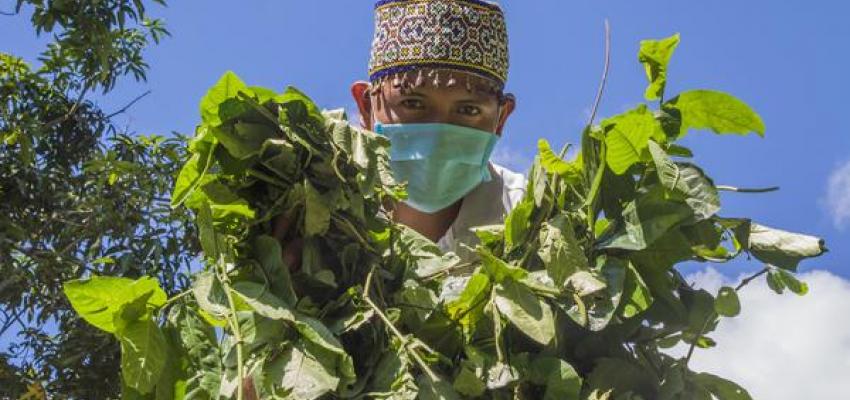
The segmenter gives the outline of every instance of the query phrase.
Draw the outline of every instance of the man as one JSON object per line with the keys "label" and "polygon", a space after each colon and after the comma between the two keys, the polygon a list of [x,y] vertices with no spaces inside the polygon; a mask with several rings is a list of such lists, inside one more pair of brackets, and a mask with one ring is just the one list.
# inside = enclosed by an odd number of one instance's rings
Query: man
{"label": "man", "polygon": [[[358,81],[352,85],[351,92],[358,107],[363,127],[387,136],[391,143],[391,167],[396,179],[408,183],[409,199],[389,206],[394,219],[438,243],[443,250],[456,252],[462,258],[469,259],[477,238],[470,228],[501,223],[506,215],[524,195],[525,181],[523,176],[490,162],[490,155],[515,107],[515,96],[503,92],[508,70],[507,37],[503,13],[499,5],[479,0],[379,0],[376,6],[375,31],[369,68],[370,82]],[[292,267],[300,264],[301,240],[284,243],[284,261]],[[291,222],[279,217],[273,233],[279,239],[284,238]],[[255,399],[250,379],[246,379],[246,399]]]}
{"label": "man", "polygon": [[[387,136],[391,143],[391,167],[397,180],[408,183],[409,199],[391,206],[393,218],[438,243],[444,250],[457,252],[462,258],[473,257],[468,247],[473,247],[478,239],[469,228],[502,223],[504,217],[524,195],[525,178],[489,161],[493,149],[515,107],[515,96],[503,92],[508,70],[507,36],[503,12],[497,4],[478,0],[379,0],[375,9],[375,31],[369,68],[369,82],[359,81],[352,85],[351,92],[358,106],[363,127]],[[298,265],[300,243],[285,243],[284,258],[290,265]],[[282,239],[288,226],[287,221],[278,221],[274,234]]]}

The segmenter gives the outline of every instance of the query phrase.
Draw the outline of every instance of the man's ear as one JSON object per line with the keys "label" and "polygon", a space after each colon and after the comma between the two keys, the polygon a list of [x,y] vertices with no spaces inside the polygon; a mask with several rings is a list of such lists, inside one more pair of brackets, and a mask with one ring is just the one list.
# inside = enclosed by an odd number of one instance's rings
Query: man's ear
{"label": "man's ear", "polygon": [[500,114],[498,124],[496,130],[496,135],[501,136],[505,124],[506,124],[508,117],[512,114],[515,109],[516,105],[516,99],[514,95],[510,93],[507,93],[500,107]]}
{"label": "man's ear", "polygon": [[362,81],[357,81],[351,85],[351,93],[357,105],[360,116],[360,123],[363,128],[371,130],[373,129],[372,124],[372,106],[369,88],[370,86],[368,82]]}

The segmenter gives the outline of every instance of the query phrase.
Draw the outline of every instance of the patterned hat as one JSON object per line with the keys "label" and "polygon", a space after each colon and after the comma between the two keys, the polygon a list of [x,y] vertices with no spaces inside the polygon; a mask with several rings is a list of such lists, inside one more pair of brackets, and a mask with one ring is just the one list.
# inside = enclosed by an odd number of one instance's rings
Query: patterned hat
{"label": "patterned hat", "polygon": [[377,83],[387,77],[419,69],[421,74],[421,69],[446,69],[470,72],[493,80],[502,88],[507,78],[508,66],[508,45],[504,15],[499,5],[484,0],[379,0],[375,7],[375,32],[369,65],[370,80]]}

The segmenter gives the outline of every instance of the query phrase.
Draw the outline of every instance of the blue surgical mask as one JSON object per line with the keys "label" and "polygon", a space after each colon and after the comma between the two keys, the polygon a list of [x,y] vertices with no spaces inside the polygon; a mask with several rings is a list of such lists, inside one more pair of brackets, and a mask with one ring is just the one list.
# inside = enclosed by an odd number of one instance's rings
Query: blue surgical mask
{"label": "blue surgical mask", "polygon": [[385,136],[391,142],[390,155],[390,165],[396,181],[408,183],[406,204],[424,213],[434,213],[450,206],[462,198],[482,183],[491,179],[488,163],[493,149],[499,138],[496,134],[472,128],[443,123],[383,124],[377,123],[374,131]]}

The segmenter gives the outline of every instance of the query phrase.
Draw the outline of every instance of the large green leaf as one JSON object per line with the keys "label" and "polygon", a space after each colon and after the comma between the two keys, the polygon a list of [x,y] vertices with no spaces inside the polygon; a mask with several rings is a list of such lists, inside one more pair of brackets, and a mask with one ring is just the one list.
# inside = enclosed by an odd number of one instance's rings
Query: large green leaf
{"label": "large green leaf", "polygon": [[678,33],[670,37],[658,40],[643,40],[640,42],[639,61],[644,65],[649,83],[644,95],[647,100],[655,100],[663,96],[666,86],[668,65],[671,58],[680,41],[680,36]]}
{"label": "large green leaf", "polygon": [[573,273],[579,270],[587,270],[589,265],[583,250],[575,237],[574,229],[567,216],[563,214],[559,214],[549,221],[544,223],[540,231],[540,246],[538,253],[549,275],[556,285],[560,287]]}
{"label": "large green leaf", "polygon": [[280,135],[275,127],[264,124],[238,122],[232,125],[224,125],[216,128],[212,128],[212,132],[218,140],[221,145],[230,153],[230,155],[238,160],[243,160],[258,155],[261,151],[266,140],[272,139]]}
{"label": "large green leaf", "polygon": [[679,137],[684,136],[689,129],[709,129],[719,134],[734,134],[745,135],[751,132],[755,132],[761,136],[765,134],[765,126],[760,116],[745,103],[730,95],[722,92],[706,90],[695,90],[685,92],[665,103],[664,108],[674,108],[681,113],[681,125]]}
{"label": "large green leaf", "polygon": [[613,172],[619,175],[623,174],[634,164],[640,161],[646,161],[650,159],[647,149],[650,137],[663,140],[664,134],[660,124],[649,109],[643,104],[634,109],[603,121],[602,126],[606,130],[605,143],[607,147],[606,158],[607,164]]}
{"label": "large green leaf", "polygon": [[545,386],[545,390],[542,399],[545,400],[578,400],[582,384],[582,379],[574,368],[570,364],[563,360],[549,356],[540,356],[531,363],[531,369],[530,373],[532,382],[538,385]]}
{"label": "large green leaf", "polygon": [[268,277],[272,292],[290,305],[296,304],[297,298],[291,281],[290,270],[293,266],[286,265],[283,261],[281,246],[279,240],[267,235],[257,236],[254,242],[254,249],[255,255],[261,266]]}
{"label": "large green leaf", "polygon": [[650,246],[681,223],[687,220],[693,216],[693,210],[686,204],[666,199],[663,186],[654,185],[634,201],[628,203],[624,209],[622,219],[618,221],[617,228],[612,230],[610,235],[603,236],[597,246],[601,248],[616,248],[628,250],[643,250]]}
{"label": "large green leaf", "polygon": [[555,338],[555,326],[553,314],[549,305],[542,299],[538,297],[526,286],[512,279],[505,279],[495,287],[493,300],[500,313],[506,317],[509,321],[521,331],[534,340],[543,345],[549,344]]}
{"label": "large green leaf", "polygon": [[326,365],[328,361],[325,357],[326,353],[312,343],[299,340],[291,344],[285,352],[270,363],[266,370],[266,376],[272,383],[289,392],[288,399],[299,400],[308,400],[317,399],[328,393],[337,389],[341,380],[334,369]]}
{"label": "large green leaf", "polygon": [[147,393],[152,391],[164,368],[167,357],[169,351],[165,337],[160,329],[152,319],[149,318],[126,323],[116,334],[120,340],[122,354],[121,361],[122,376],[125,384],[142,393]]}
{"label": "large green leaf", "polygon": [[68,281],[63,285],[64,291],[75,311],[85,320],[96,327],[107,332],[116,333],[114,318],[123,306],[141,298],[146,298],[146,303],[152,308],[160,307],[165,303],[167,296],[155,278],[146,277],[136,280],[118,277],[106,277],[94,276],[87,279]]}
{"label": "large green leaf", "polygon": [[232,71],[227,71],[212,88],[211,87],[201,101],[200,106],[200,110],[203,122],[211,126],[217,126],[222,122],[219,116],[219,108],[226,100],[236,98],[240,91],[244,91],[248,89],[244,82]]}
{"label": "large green leaf", "polygon": [[817,237],[785,231],[753,223],[749,235],[749,251],[757,258],[763,262],[793,271],[803,259],[820,256],[827,251],[824,240]]}

